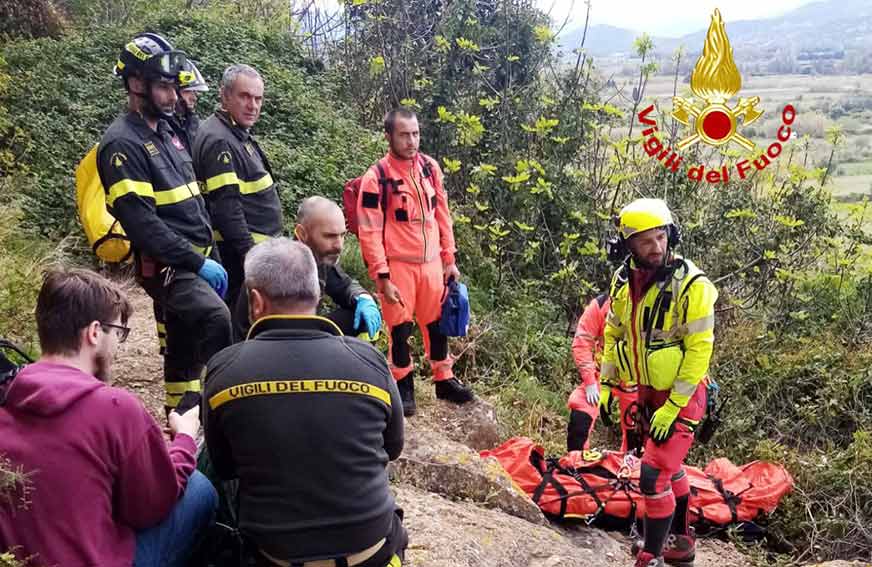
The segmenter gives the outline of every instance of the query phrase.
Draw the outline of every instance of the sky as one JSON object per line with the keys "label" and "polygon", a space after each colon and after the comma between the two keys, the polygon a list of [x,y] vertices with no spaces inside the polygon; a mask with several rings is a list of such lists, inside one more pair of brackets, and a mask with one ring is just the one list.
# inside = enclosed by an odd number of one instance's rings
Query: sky
{"label": "sky", "polygon": [[[591,0],[590,25],[606,24],[663,37],[678,37],[707,27],[713,10],[718,7],[727,24],[732,21],[774,17],[815,0],[723,0],[719,1],[699,0]],[[586,8],[584,0],[536,0],[540,8],[551,13],[552,19],[559,26],[569,14],[571,18],[566,30],[583,26]]]}

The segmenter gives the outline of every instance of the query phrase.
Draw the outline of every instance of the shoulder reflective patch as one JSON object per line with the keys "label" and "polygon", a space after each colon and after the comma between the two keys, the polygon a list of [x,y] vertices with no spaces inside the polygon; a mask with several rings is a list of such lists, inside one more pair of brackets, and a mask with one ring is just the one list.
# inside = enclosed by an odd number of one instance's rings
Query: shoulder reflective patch
{"label": "shoulder reflective patch", "polygon": [[122,152],[114,152],[110,158],[110,162],[114,167],[119,168],[123,167],[129,158]]}
{"label": "shoulder reflective patch", "polygon": [[218,162],[227,165],[231,163],[232,159],[231,155],[229,151],[223,151],[218,154],[217,159]]}
{"label": "shoulder reflective patch", "polygon": [[362,206],[365,208],[370,208],[375,209],[379,208],[379,195],[376,193],[368,192],[364,192],[362,199]]}
{"label": "shoulder reflective patch", "polygon": [[362,381],[325,379],[323,380],[284,380],[264,381],[242,384],[228,388],[209,398],[209,405],[213,410],[230,401],[249,397],[266,395],[330,393],[335,394],[351,394],[367,396],[378,400],[391,407],[390,392]]}

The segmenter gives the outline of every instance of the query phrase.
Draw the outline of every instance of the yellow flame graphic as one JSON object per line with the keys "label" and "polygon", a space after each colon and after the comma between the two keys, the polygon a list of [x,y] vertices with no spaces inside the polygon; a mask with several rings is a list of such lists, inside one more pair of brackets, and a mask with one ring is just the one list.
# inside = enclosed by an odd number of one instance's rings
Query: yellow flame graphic
{"label": "yellow flame graphic", "polygon": [[691,75],[691,89],[694,94],[710,103],[722,103],[728,100],[741,90],[741,77],[734,61],[731,47],[720,12],[716,9],[712,16],[712,21],[708,30],[702,54],[698,60]]}

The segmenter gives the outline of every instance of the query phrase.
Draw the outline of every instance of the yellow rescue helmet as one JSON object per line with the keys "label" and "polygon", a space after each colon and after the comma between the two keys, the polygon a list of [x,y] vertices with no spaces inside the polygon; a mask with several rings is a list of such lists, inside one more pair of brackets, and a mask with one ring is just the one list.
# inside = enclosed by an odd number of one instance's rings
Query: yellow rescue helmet
{"label": "yellow rescue helmet", "polygon": [[619,214],[619,232],[624,239],[628,239],[634,235],[653,228],[664,227],[674,224],[672,215],[667,205],[662,199],[642,198],[633,201],[624,207]]}

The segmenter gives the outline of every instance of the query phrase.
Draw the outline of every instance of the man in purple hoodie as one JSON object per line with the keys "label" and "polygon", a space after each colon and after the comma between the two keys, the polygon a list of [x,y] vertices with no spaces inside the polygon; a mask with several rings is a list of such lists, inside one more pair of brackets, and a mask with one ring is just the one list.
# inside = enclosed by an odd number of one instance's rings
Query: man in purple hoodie
{"label": "man in purple hoodie", "polygon": [[218,500],[213,487],[204,476],[195,471],[196,437],[199,427],[199,408],[168,415],[173,440],[168,446],[158,425],[132,393],[108,385],[117,344],[127,339],[131,305],[122,290],[94,272],[82,270],[58,270],[47,273],[37,300],[36,317],[42,356],[39,361],[23,368],[11,382],[0,387],[0,453],[26,475],[27,490],[0,500],[0,552],[11,548],[19,558],[32,557],[31,565],[73,567],[180,566],[196,540],[197,533],[210,522]]}

